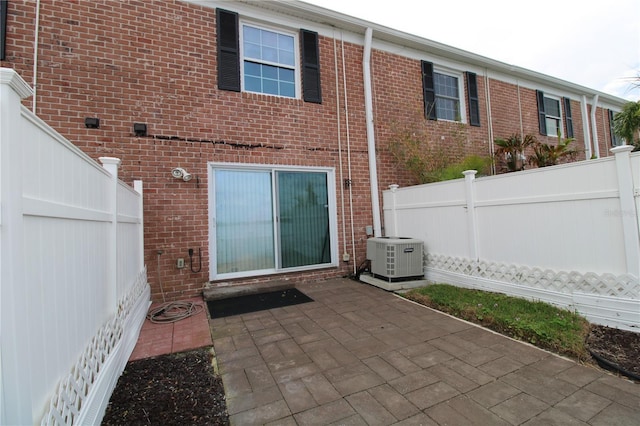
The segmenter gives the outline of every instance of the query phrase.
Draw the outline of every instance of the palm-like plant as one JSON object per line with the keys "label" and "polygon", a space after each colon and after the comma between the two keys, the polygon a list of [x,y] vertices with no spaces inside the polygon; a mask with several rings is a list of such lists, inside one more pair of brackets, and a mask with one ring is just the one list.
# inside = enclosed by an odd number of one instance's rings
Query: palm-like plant
{"label": "palm-like plant", "polygon": [[629,102],[624,105],[621,111],[614,116],[613,125],[615,134],[625,139],[627,144],[634,145],[636,150],[640,150],[640,141],[635,137],[640,129],[640,101],[635,102]]}
{"label": "palm-like plant", "polygon": [[562,159],[574,160],[580,152],[576,149],[572,149],[568,146],[576,139],[570,138],[562,139],[560,134],[558,131],[558,143],[553,145],[544,143],[536,142],[532,144],[533,150],[533,154],[528,157],[528,162],[538,167],[543,167],[557,165]]}
{"label": "palm-like plant", "polygon": [[498,148],[495,152],[495,156],[499,167],[504,171],[508,172],[519,171],[525,168],[526,158],[524,153],[527,147],[537,143],[535,136],[531,135],[525,135],[524,140],[519,134],[514,134],[505,139],[497,138],[493,141]]}

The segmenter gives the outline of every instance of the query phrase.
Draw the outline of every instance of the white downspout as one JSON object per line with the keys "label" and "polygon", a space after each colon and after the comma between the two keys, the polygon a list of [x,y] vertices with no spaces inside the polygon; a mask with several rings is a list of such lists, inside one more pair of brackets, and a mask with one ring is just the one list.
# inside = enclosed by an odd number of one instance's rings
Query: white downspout
{"label": "white downspout", "polygon": [[600,158],[599,144],[598,137],[597,129],[596,114],[597,104],[599,96],[600,95],[596,94],[593,99],[592,103],[591,116],[591,126],[593,138],[593,144],[595,156],[596,158]]}
{"label": "white downspout", "polygon": [[373,221],[374,237],[381,237],[381,229],[380,206],[378,191],[377,166],[373,117],[373,109],[372,92],[370,64],[372,37],[372,29],[368,27],[365,33],[363,61],[364,92],[365,100],[365,107],[366,125],[368,148],[368,155],[370,175],[370,181]]}
{"label": "white downspout", "polygon": [[583,128],[584,140],[585,156],[587,160],[591,158],[592,155],[591,146],[590,128],[589,123],[587,103],[586,96],[583,94],[581,102],[581,109],[583,120]]}
{"label": "white downspout", "polygon": [[39,32],[40,0],[37,0],[36,5],[35,29],[34,52],[33,77],[33,82],[32,113],[36,114],[37,87],[38,60],[39,40]]}

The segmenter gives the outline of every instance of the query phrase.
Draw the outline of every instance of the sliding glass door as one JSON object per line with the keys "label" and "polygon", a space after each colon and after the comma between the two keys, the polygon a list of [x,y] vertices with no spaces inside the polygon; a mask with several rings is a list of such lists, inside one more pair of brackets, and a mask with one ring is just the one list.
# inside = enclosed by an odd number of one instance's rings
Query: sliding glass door
{"label": "sliding glass door", "polygon": [[217,278],[258,275],[288,270],[305,269],[331,265],[335,261],[334,236],[335,224],[330,213],[335,211],[332,172],[328,170],[261,168],[234,168],[212,165],[212,172],[212,250],[212,275]]}

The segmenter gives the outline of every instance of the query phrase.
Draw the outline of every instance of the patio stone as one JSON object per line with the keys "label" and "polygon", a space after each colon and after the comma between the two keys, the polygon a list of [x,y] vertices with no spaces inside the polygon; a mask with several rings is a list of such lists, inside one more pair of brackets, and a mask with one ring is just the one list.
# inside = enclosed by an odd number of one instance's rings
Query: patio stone
{"label": "patio stone", "polygon": [[322,281],[295,285],[316,301],[303,305],[286,307],[212,320],[203,315],[180,325],[178,337],[173,325],[144,325],[136,350],[150,356],[171,352],[173,348],[200,344],[202,323],[210,329],[218,367],[224,386],[232,425],[265,424],[287,426],[296,424],[359,425],[375,424],[422,425],[452,424],[467,425],[503,424],[550,425],[637,425],[640,417],[640,386],[592,367],[579,364],[442,314],[382,290],[346,279]]}

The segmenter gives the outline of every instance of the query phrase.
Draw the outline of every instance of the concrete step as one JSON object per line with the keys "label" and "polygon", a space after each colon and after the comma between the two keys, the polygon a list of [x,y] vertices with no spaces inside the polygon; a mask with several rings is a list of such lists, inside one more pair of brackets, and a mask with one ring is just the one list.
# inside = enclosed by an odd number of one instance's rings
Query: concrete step
{"label": "concrete step", "polygon": [[245,284],[234,285],[211,283],[206,284],[203,290],[203,296],[205,301],[226,299],[236,297],[284,290],[296,287],[295,283],[287,281],[276,280],[263,283]]}

